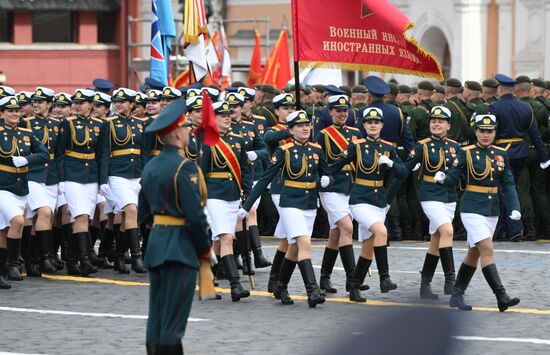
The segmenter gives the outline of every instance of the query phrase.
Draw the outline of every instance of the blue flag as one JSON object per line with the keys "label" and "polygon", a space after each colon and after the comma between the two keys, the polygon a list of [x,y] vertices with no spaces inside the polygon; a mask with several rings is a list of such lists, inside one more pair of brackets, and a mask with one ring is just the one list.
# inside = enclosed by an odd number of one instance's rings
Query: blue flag
{"label": "blue flag", "polygon": [[171,40],[176,34],[171,2],[170,0],[152,0],[152,11],[150,61],[150,77],[166,85],[168,84],[169,71],[170,59],[169,61]]}

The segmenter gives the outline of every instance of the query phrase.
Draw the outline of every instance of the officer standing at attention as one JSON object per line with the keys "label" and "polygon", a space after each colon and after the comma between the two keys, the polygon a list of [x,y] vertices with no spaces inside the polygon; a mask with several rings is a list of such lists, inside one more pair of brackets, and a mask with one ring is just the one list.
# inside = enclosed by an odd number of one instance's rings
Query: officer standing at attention
{"label": "officer standing at attention", "polygon": [[208,193],[207,207],[211,222],[212,240],[220,242],[220,250],[221,260],[225,274],[230,282],[232,302],[237,302],[242,298],[250,297],[250,292],[242,287],[239,276],[236,262],[233,253],[233,243],[242,193],[248,195],[252,184],[245,146],[243,137],[230,131],[231,123],[231,111],[229,105],[226,101],[219,101],[212,104],[220,134],[220,138],[217,144],[203,149],[200,165],[206,177]]}
{"label": "officer standing at attention", "polygon": [[165,109],[145,130],[148,134],[161,136],[165,145],[161,153],[149,161],[144,170],[141,182],[140,203],[144,206],[140,210],[140,219],[153,226],[150,235],[149,244],[145,258],[145,265],[149,271],[150,285],[149,315],[147,323],[146,344],[147,354],[183,354],[181,340],[185,333],[186,326],[193,300],[199,259],[210,259],[210,241],[207,232],[207,224],[204,208],[206,200],[206,188],[202,173],[196,164],[186,158],[181,152],[187,146],[191,128],[191,122],[185,120],[185,104],[183,100],[177,100]]}
{"label": "officer standing at attention", "polygon": [[[497,120],[495,115],[476,115],[474,127],[477,143],[463,148],[458,157],[458,164],[446,173],[440,169],[434,176],[434,181],[448,187],[458,186],[460,180],[465,180],[466,185],[460,208],[461,218],[467,231],[468,245],[469,249],[458,272],[450,301],[450,306],[467,312],[473,308],[464,303],[464,294],[476,270],[478,261],[481,265],[483,274],[496,297],[499,310],[502,312],[520,302],[519,298],[510,298],[501,282],[494,258],[492,238],[497,222],[500,203],[507,204],[511,219],[520,221],[521,217],[519,202],[511,172],[511,165],[506,150],[492,144],[495,138],[497,126]],[[499,189],[502,193],[502,198],[499,197]]]}
{"label": "officer standing at attention", "polygon": [[[350,193],[353,181],[354,166],[350,164],[343,167],[338,173],[334,174],[334,182],[328,187],[320,190],[320,200],[327,213],[330,231],[321,266],[320,283],[320,289],[330,293],[338,292],[332,285],[330,277],[339,253],[346,273],[346,291],[349,291],[349,287],[355,267],[355,260],[352,243],[353,226],[349,204]],[[332,125],[321,130],[315,139],[322,148],[328,165],[336,161],[351,142],[361,138],[359,130],[352,126],[347,125],[350,105],[348,97],[344,95],[334,95],[329,97],[328,102],[329,113],[332,120]]]}
{"label": "officer standing at attention", "polygon": [[25,118],[29,117],[33,115],[33,111],[31,99],[33,92],[27,91],[22,91],[17,94],[17,98],[19,103],[21,106],[20,112],[20,116],[21,118]]}
{"label": "officer standing at attention", "polygon": [[[529,144],[525,141],[524,137],[529,136],[537,154],[540,167],[545,170],[550,165],[550,161],[542,140],[536,121],[531,108],[527,103],[522,102],[513,95],[516,82],[514,79],[502,74],[497,74],[495,77],[499,84],[497,91],[500,99],[490,105],[489,110],[496,118],[498,125],[495,141],[495,145],[506,149],[514,182],[517,182],[521,174],[527,163]],[[521,221],[510,220],[506,217],[510,214],[503,210],[501,213],[501,223],[506,223],[508,226],[508,231],[511,241],[521,237],[523,228]]]}
{"label": "officer standing at attention", "polygon": [[[135,91],[127,88],[120,88],[113,93],[112,100],[114,104],[116,115],[106,119],[101,129],[100,144],[100,158],[99,175],[100,191],[107,199],[111,199],[115,204],[114,208],[116,212],[122,212],[122,224],[129,242],[132,258],[132,269],[138,273],[146,273],[141,256],[141,251],[138,232],[137,217],[138,198],[140,189],[139,181],[146,158],[144,137],[143,133],[145,122],[141,119],[132,116],[131,113],[134,105]],[[124,255],[127,249],[125,238],[121,237],[117,242],[117,259],[119,273],[129,273],[124,263]]]}
{"label": "officer standing at attention", "polygon": [[[320,131],[327,127],[331,126],[333,122],[332,118],[329,112],[330,108],[327,106],[320,110],[315,113],[314,120],[314,126],[313,137],[317,137]],[[337,96],[346,95],[346,92],[333,85],[325,85],[325,91],[328,97],[327,99],[333,96]],[[356,115],[354,110],[350,107],[348,110],[348,114],[347,118],[346,125],[352,127],[355,125],[356,119]]]}
{"label": "officer standing at attention", "polygon": [[12,286],[5,281],[5,275],[10,280],[18,281],[22,280],[18,268],[18,259],[24,221],[23,216],[29,191],[27,181],[28,166],[43,164],[49,160],[49,154],[47,150],[28,129],[19,127],[19,104],[15,96],[5,96],[0,101],[0,116],[4,119],[0,123],[0,150],[0,289],[8,289]]}

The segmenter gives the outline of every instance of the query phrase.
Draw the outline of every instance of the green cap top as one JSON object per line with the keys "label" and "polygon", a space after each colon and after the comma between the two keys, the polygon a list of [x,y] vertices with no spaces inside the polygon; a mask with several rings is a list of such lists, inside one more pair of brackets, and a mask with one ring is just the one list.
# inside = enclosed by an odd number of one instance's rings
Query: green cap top
{"label": "green cap top", "polygon": [[477,91],[481,91],[482,89],[482,88],[479,82],[475,81],[466,81],[465,83],[465,87],[471,90]]}
{"label": "green cap top", "polygon": [[399,85],[399,93],[408,94],[412,92],[410,87],[407,85]]}
{"label": "green cap top", "polygon": [[462,88],[462,84],[461,81],[455,78],[449,78],[451,79],[446,80],[445,85],[450,87],[461,88]]}
{"label": "green cap top", "polygon": [[482,84],[483,87],[494,88],[496,89],[498,86],[499,85],[497,80],[493,79],[494,78],[490,78],[483,81]]}

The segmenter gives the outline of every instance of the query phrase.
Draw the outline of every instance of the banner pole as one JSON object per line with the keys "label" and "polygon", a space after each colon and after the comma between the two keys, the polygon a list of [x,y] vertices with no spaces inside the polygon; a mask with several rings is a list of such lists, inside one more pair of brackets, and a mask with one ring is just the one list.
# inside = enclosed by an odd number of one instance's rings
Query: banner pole
{"label": "banner pole", "polygon": [[295,98],[297,111],[301,109],[301,102],[300,98],[301,92],[300,87],[299,68],[299,63],[298,61],[294,61],[294,65],[295,85]]}

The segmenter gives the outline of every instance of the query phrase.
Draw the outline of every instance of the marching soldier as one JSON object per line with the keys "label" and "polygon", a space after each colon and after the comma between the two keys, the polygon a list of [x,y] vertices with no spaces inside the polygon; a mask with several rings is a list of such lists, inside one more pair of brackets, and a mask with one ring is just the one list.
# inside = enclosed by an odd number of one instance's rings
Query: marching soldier
{"label": "marching soldier", "polygon": [[[269,157],[266,146],[254,123],[243,118],[242,113],[242,107],[245,101],[244,96],[238,93],[229,93],[226,99],[231,110],[231,132],[240,135],[244,141],[244,147],[250,167],[252,182],[257,182],[262,175],[263,171],[261,161],[268,159]],[[247,218],[248,232],[242,230],[242,224],[238,224],[236,232],[238,242],[240,242],[240,249],[243,259],[247,250],[245,238],[249,238],[254,256],[254,264],[256,268],[264,268],[272,265],[264,256],[262,252],[256,212],[260,199],[257,199]],[[243,267],[243,274],[249,274],[251,270],[246,270],[246,267],[251,266],[244,262]]]}
{"label": "marching soldier", "polygon": [[[516,183],[527,164],[528,152],[528,144],[523,137],[529,136],[537,154],[540,166],[543,170],[550,166],[550,161],[547,153],[542,141],[541,136],[531,109],[528,104],[520,101],[513,94],[514,90],[515,80],[502,74],[497,74],[495,77],[499,84],[497,91],[499,96],[499,100],[491,104],[488,111],[495,115],[498,125],[496,136],[495,145],[506,149],[512,174]],[[499,225],[503,223],[507,224],[509,236],[511,240],[521,239],[523,229],[521,221],[510,220],[506,217],[510,214],[503,210],[501,214],[501,219]]]}
{"label": "marching soldier", "polygon": [[161,137],[165,144],[162,152],[145,166],[141,182],[140,203],[144,207],[140,209],[140,219],[153,226],[145,259],[145,265],[149,271],[150,285],[149,315],[146,334],[146,346],[148,354],[183,354],[181,339],[184,335],[189,314],[192,305],[199,259],[209,259],[211,253],[204,208],[206,196],[206,189],[203,176],[196,164],[186,158],[181,152],[186,147],[190,133],[191,122],[185,120],[185,103],[180,99],[171,104],[147,127],[146,133]]}
{"label": "marching soldier", "polygon": [[201,96],[203,92],[206,92],[212,101],[213,102],[217,102],[219,98],[220,92],[220,91],[218,88],[214,87],[203,87],[201,91]]}
{"label": "marching soldier", "polygon": [[138,92],[136,95],[134,100],[135,104],[132,114],[135,117],[142,119],[148,117],[146,109],[147,101],[148,96],[146,94]]}
{"label": "marching soldier", "polygon": [[36,138],[48,149],[50,160],[42,164],[30,167],[28,173],[29,187],[28,208],[27,217],[35,217],[34,226],[36,237],[31,240],[39,243],[42,259],[40,268],[42,272],[53,273],[58,269],[57,259],[53,255],[53,216],[56,210],[58,200],[59,164],[58,140],[60,132],[60,121],[50,115],[54,93],[52,89],[37,87],[31,98],[35,116],[25,119],[27,129],[31,129]]}
{"label": "marching soldier", "polygon": [[29,117],[33,115],[33,109],[31,99],[33,92],[27,91],[22,91],[17,94],[17,98],[19,103],[21,107],[20,112],[20,117],[23,119]]}
{"label": "marching soldier", "polygon": [[160,102],[161,110],[163,109],[174,100],[181,97],[182,96],[182,92],[177,89],[172,87],[167,86],[162,89],[162,93],[160,96]]}
{"label": "marching soldier", "polygon": [[[338,172],[333,175],[334,181],[330,186],[320,190],[320,198],[322,205],[327,212],[330,231],[328,240],[323,255],[320,278],[320,289],[330,293],[338,292],[332,285],[330,277],[339,253],[346,273],[346,291],[349,291],[350,285],[355,267],[355,260],[352,243],[353,226],[349,204],[349,196],[352,186],[354,165],[346,165]],[[322,148],[327,164],[335,162],[350,143],[355,141],[361,137],[358,129],[347,125],[350,105],[348,97],[344,95],[334,95],[329,97],[328,102],[329,113],[333,122],[332,125],[321,130],[315,139]]]}
{"label": "marching soldier", "polygon": [[434,177],[434,181],[450,187],[458,185],[460,179],[464,178],[466,182],[465,190],[460,208],[461,217],[467,231],[469,249],[459,270],[450,300],[450,306],[466,311],[473,309],[464,303],[464,294],[477,267],[479,259],[484,276],[496,297],[499,310],[502,312],[520,302],[519,298],[510,298],[501,282],[494,259],[492,238],[497,224],[500,203],[499,190],[503,193],[502,203],[509,204],[510,218],[516,220],[520,220],[521,216],[518,197],[515,189],[511,166],[506,150],[493,144],[497,131],[497,118],[493,115],[481,115],[475,117],[475,132],[478,144],[464,147],[458,156],[458,164],[447,173],[439,170]]}
{"label": "marching soldier", "polygon": [[68,118],[63,122],[59,144],[60,157],[59,161],[60,167],[60,182],[59,186],[60,192],[65,194],[70,214],[74,218],[73,235],[70,240],[71,250],[77,250],[80,263],[80,272],[83,277],[98,270],[90,263],[88,252],[89,246],[93,246],[89,231],[89,219],[93,218],[97,202],[98,186],[98,163],[100,151],[98,140],[103,122],[102,120],[91,116],[94,92],[86,89],[78,89],[73,96],[73,108],[75,116]]}
{"label": "marching soldier", "polygon": [[0,99],[0,116],[4,119],[0,123],[0,136],[4,138],[0,140],[0,289],[8,289],[12,286],[4,280],[6,275],[9,280],[20,281],[21,279],[17,264],[24,222],[24,213],[29,191],[27,179],[28,166],[41,165],[49,160],[49,154],[47,150],[32,133],[29,129],[19,127],[19,112],[20,106],[15,96],[6,96]]}
{"label": "marching soldier", "polygon": [[135,91],[125,88],[120,88],[113,93],[112,99],[117,116],[107,118],[100,130],[100,158],[99,175],[100,191],[107,199],[113,201],[115,212],[122,212],[122,226],[126,236],[118,234],[117,245],[117,257],[116,262],[119,273],[128,273],[124,260],[124,256],[127,249],[126,239],[128,239],[132,258],[132,269],[138,273],[145,273],[146,269],[143,266],[139,241],[137,218],[138,197],[140,188],[139,181],[146,158],[145,145],[143,132],[145,122],[138,118],[133,117],[131,113],[134,105]]}
{"label": "marching soldier", "polygon": [[244,218],[252,206],[255,200],[259,197],[276,175],[281,176],[283,186],[281,191],[279,205],[280,220],[287,234],[288,250],[281,266],[277,290],[282,304],[293,304],[293,300],[289,297],[287,287],[296,265],[298,265],[302,276],[307,293],[309,307],[313,308],[326,301],[320,293],[311,261],[311,243],[310,238],[318,206],[318,181],[322,187],[327,187],[330,182],[329,176],[322,176],[327,167],[323,152],[318,144],[308,142],[311,135],[311,123],[306,111],[300,110],[287,115],[287,123],[293,141],[276,148],[271,160],[272,164],[265,172],[248,197],[239,212],[239,217]]}
{"label": "marching soldier", "polygon": [[450,168],[458,164],[457,156],[460,152],[460,145],[446,136],[450,128],[451,113],[445,106],[435,106],[430,113],[430,127],[431,137],[421,140],[410,154],[406,164],[407,170],[411,171],[416,165],[420,164],[418,177],[421,181],[419,189],[422,208],[429,220],[430,245],[426,255],[421,273],[420,298],[437,299],[438,295],[433,293],[431,289],[431,282],[440,258],[445,276],[444,294],[451,295],[455,279],[455,272],[452,248],[453,238],[453,228],[452,223],[455,213],[457,196],[456,187],[444,187],[435,183],[434,176],[439,171],[447,172]]}
{"label": "marching soldier", "polygon": [[331,166],[328,172],[333,173],[350,163],[355,164],[355,180],[351,190],[349,203],[352,216],[359,224],[359,239],[362,243],[361,253],[355,267],[350,284],[349,297],[351,301],[360,302],[366,302],[366,298],[361,295],[360,289],[372,261],[374,253],[380,278],[380,289],[382,293],[386,293],[397,288],[396,284],[391,281],[389,274],[387,247],[387,232],[384,222],[388,211],[384,178],[390,171],[398,178],[404,177],[406,173],[405,168],[401,162],[392,143],[380,139],[380,134],[383,127],[384,113],[379,107],[368,107],[363,111],[364,129],[366,133],[366,138],[357,140],[348,146],[338,161]]}
{"label": "marching soldier", "polygon": [[160,103],[162,92],[158,90],[150,89],[147,95],[146,102],[147,100],[146,107],[147,115],[150,117],[154,117],[159,114],[162,108],[161,107],[161,103]]}
{"label": "marching soldier", "polygon": [[230,131],[231,123],[231,111],[228,103],[223,101],[213,103],[213,108],[220,133],[220,140],[214,147],[204,148],[200,165],[206,177],[206,183],[208,190],[208,198],[206,206],[210,217],[212,234],[212,241],[220,241],[220,251],[221,261],[225,274],[230,282],[232,302],[236,302],[250,296],[250,292],[242,287],[239,276],[236,262],[233,253],[233,243],[242,193],[248,195],[252,184],[245,146],[243,137]]}
{"label": "marching soldier", "polygon": [[8,86],[6,86],[0,85],[0,99],[1,99],[8,96],[15,96],[16,94],[15,90],[12,88]]}
{"label": "marching soldier", "polygon": [[[315,112],[314,121],[314,129],[313,136],[317,138],[317,136],[321,130],[332,125],[332,118],[329,113],[330,108],[327,106]],[[333,85],[328,85],[324,87],[328,98],[338,95],[345,95],[346,93],[342,90],[338,88]],[[352,108],[348,108],[348,114],[346,124],[348,126],[354,126],[356,121],[356,116],[355,112]]]}

